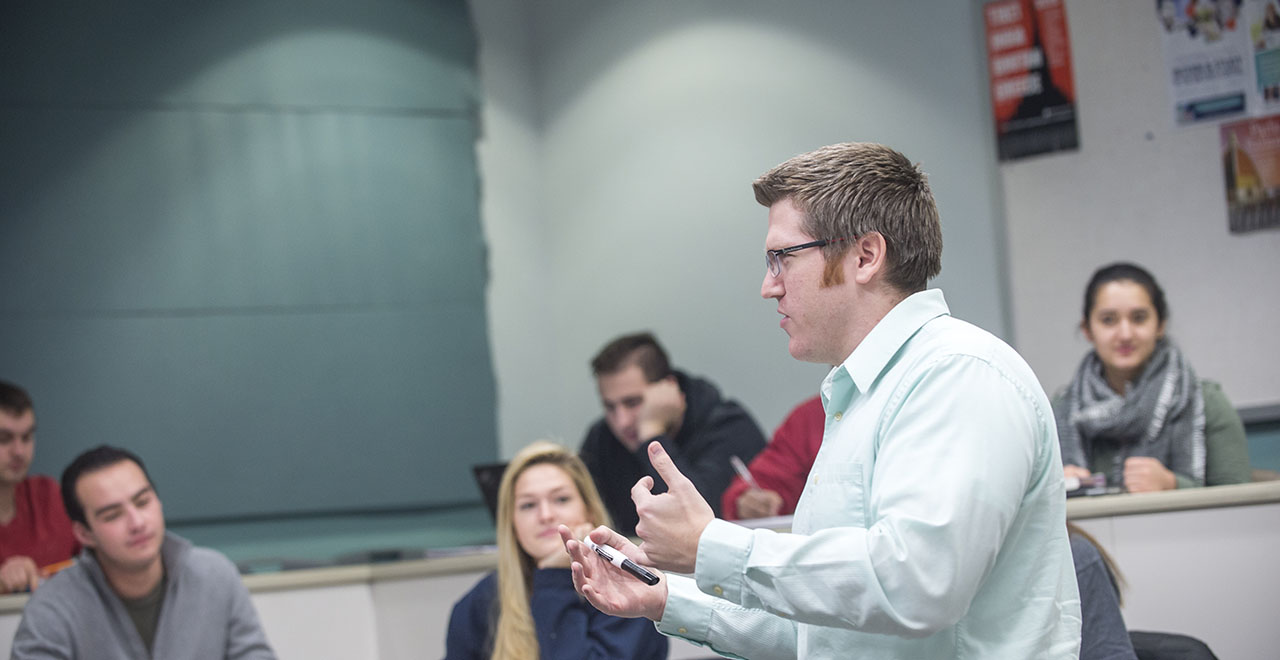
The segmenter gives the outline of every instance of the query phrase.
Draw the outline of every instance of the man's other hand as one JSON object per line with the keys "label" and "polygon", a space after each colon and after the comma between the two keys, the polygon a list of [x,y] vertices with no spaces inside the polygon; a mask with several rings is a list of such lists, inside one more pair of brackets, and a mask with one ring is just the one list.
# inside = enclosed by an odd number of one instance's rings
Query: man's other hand
{"label": "man's other hand", "polygon": [[678,470],[660,443],[651,443],[648,447],[650,462],[668,486],[667,492],[657,495],[652,494],[654,480],[648,475],[641,478],[631,491],[639,519],[635,532],[642,540],[640,547],[648,561],[662,570],[683,573],[693,573],[700,535],[714,517],[713,511],[690,480]]}

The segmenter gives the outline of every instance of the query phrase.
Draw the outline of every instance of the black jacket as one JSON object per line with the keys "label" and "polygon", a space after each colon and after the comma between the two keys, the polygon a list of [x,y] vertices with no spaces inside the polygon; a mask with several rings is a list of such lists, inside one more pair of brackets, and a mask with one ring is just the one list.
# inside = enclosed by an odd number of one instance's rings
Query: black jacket
{"label": "black jacket", "polygon": [[[675,371],[675,375],[686,400],[686,412],[675,437],[660,435],[651,441],[661,443],[677,467],[694,485],[711,506],[717,517],[721,515],[720,499],[735,474],[729,461],[730,455],[736,455],[747,463],[767,444],[764,435],[746,410],[734,401],[722,399],[719,391],[711,382]],[[630,494],[631,489],[642,476],[649,475],[655,480],[654,493],[666,492],[666,485],[648,460],[647,443],[632,453],[620,442],[602,417],[590,427],[580,449],[580,455],[590,472],[618,532],[633,536],[638,519]]]}

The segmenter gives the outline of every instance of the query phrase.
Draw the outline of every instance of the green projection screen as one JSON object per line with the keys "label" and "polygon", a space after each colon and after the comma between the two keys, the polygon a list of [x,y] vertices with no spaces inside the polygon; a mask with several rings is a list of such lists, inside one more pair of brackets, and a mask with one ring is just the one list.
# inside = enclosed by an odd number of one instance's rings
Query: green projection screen
{"label": "green projection screen", "polygon": [[102,443],[128,447],[146,459],[172,521],[431,507],[480,500],[468,468],[496,458],[495,395],[485,312],[485,250],[478,214],[475,42],[465,2],[329,2],[232,2],[186,7],[159,2],[78,5],[73,13],[41,4],[0,9],[0,53],[7,65],[0,97],[0,345],[0,377],[26,386],[35,398],[39,427],[35,471],[56,476],[75,453]]}

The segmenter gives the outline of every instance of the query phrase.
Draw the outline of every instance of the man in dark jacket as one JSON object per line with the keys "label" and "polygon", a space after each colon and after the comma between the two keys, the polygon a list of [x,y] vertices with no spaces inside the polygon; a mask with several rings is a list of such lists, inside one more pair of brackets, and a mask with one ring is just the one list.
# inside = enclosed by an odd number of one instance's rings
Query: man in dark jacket
{"label": "man in dark jacket", "polygon": [[748,413],[738,403],[721,398],[719,390],[711,382],[673,370],[663,349],[650,333],[641,333],[620,337],[607,344],[591,362],[605,414],[590,427],[579,453],[591,473],[618,532],[633,536],[638,518],[629,492],[639,479],[648,474],[656,482],[655,493],[667,488],[651,464],[646,447],[658,441],[719,516],[721,496],[735,474],[729,459],[733,454],[747,462],[766,445],[763,433]]}

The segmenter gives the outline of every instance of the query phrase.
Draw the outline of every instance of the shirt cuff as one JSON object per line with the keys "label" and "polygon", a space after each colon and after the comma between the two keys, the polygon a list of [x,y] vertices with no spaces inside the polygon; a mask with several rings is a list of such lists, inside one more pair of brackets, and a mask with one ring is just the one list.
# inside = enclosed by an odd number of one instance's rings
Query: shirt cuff
{"label": "shirt cuff", "polygon": [[707,606],[707,597],[700,592],[692,579],[668,573],[666,577],[668,594],[661,620],[655,622],[658,631],[664,634],[682,638],[698,644],[704,644],[708,636],[712,617],[712,608]]}
{"label": "shirt cuff", "polygon": [[707,595],[724,599],[736,604],[741,604],[744,571],[754,538],[752,530],[723,520],[713,519],[704,530],[699,540],[694,577],[698,588]]}

